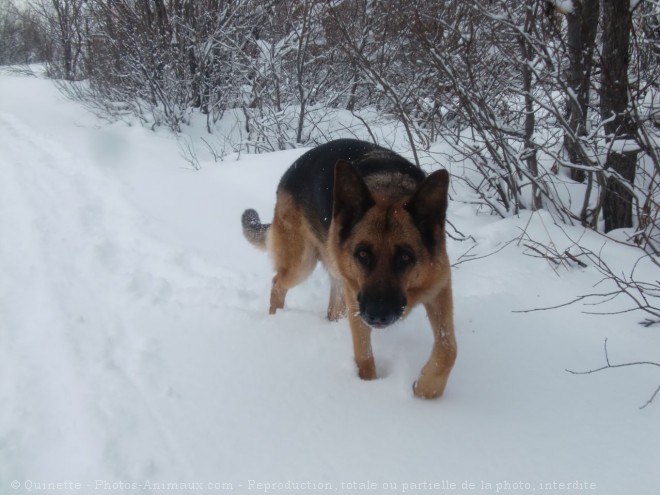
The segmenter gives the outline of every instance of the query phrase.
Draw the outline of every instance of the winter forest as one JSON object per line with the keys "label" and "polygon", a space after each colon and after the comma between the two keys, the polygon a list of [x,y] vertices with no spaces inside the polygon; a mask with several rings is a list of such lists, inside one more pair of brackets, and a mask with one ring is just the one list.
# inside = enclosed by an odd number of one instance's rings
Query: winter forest
{"label": "winter forest", "polygon": [[[0,0],[0,493],[58,493],[58,483],[80,483],[75,494],[114,490],[150,493],[155,484],[194,494],[199,481],[209,490],[281,493],[342,492],[378,486],[374,493],[436,491],[658,494],[660,373],[660,0]],[[272,264],[241,237],[240,214],[252,207],[269,223],[277,184],[287,167],[310,147],[350,136],[393,149],[427,172],[444,167],[451,173],[446,233],[451,265],[458,358],[445,395],[436,401],[415,400],[411,386],[432,345],[426,314],[412,313],[392,330],[373,332],[379,379],[366,383],[357,378],[347,323],[324,319],[329,282],[323,269],[313,272],[276,315],[267,315]]]}
{"label": "winter forest", "polygon": [[[440,139],[451,144],[456,154],[471,159],[480,175],[468,182],[491,213],[503,216],[525,209],[547,208],[562,222],[584,225],[605,232],[624,227],[636,229],[630,241],[657,255],[660,249],[659,214],[660,169],[657,144],[660,98],[658,91],[660,15],[657,1],[439,1],[323,1],[319,0],[237,1],[156,1],[33,0],[23,5],[1,0],[0,64],[47,61],[51,77],[59,79],[67,92],[109,118],[133,115],[149,126],[167,126],[177,133],[198,113],[205,117],[209,135],[228,111],[239,111],[243,130],[238,146],[259,152],[310,145],[330,139],[319,124],[339,109],[354,113],[368,131],[374,120],[387,117],[401,125],[414,158]],[[568,199],[557,186],[558,175],[585,185]]]}

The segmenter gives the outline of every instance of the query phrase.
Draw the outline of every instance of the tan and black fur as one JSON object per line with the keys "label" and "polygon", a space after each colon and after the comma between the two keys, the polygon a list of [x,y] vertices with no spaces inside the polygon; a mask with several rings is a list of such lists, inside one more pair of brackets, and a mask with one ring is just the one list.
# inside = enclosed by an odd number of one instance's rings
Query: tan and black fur
{"label": "tan and black fur", "polygon": [[415,305],[424,305],[435,338],[430,356],[413,388],[415,396],[433,399],[443,394],[457,351],[454,334],[450,267],[445,246],[445,222],[449,177],[446,171],[440,170],[428,175],[394,152],[366,142],[345,139],[330,142],[306,152],[287,170],[280,181],[272,225],[262,225],[255,210],[245,210],[242,220],[244,234],[251,243],[269,251],[273,258],[276,272],[272,285],[269,313],[273,314],[284,305],[287,291],[306,278],[320,259],[331,276],[331,290],[327,316],[331,321],[347,314],[352,333],[355,360],[360,378],[367,380],[376,378],[376,369],[371,344],[371,329],[385,327],[406,316]]}

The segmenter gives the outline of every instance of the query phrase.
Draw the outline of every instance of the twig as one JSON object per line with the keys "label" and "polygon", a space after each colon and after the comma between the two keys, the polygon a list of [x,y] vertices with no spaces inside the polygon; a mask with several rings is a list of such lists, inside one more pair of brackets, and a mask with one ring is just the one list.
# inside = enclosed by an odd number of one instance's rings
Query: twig
{"label": "twig", "polygon": [[[646,282],[636,280],[635,271],[642,260],[650,260],[656,267],[659,263],[650,255],[646,253],[637,260],[629,274],[617,274],[603,261],[602,250],[606,244],[596,253],[575,243],[581,252],[576,256],[572,254],[567,250],[562,253],[556,251],[554,244],[546,246],[528,238],[528,243],[523,245],[555,264],[559,264],[558,261],[569,261],[577,263],[581,268],[586,268],[587,264],[583,261],[579,260],[577,256],[584,257],[600,272],[603,277],[594,287],[608,281],[616,286],[610,292],[581,295],[568,302],[552,306],[527,310],[514,310],[515,313],[523,313],[555,309],[593,298],[598,298],[593,302],[585,302],[584,305],[601,305],[607,303],[620,296],[625,296],[634,303],[626,309],[607,312],[586,312],[584,313],[602,315],[619,314],[639,310],[649,313],[653,318],[648,318],[639,323],[647,327],[660,322],[660,305],[657,301],[660,297],[660,281]],[[546,253],[542,253],[542,249],[546,249]]]}
{"label": "twig", "polygon": [[556,257],[548,255],[548,253],[544,253],[539,249],[527,243],[522,245],[538,253],[542,258],[546,259],[551,262],[555,263],[557,265],[561,265],[561,260],[556,259]]}
{"label": "twig", "polygon": [[[644,365],[650,365],[660,367],[660,363],[648,361],[643,361],[626,363],[616,364],[611,364],[607,348],[607,337],[604,341],[604,352],[606,365],[599,368],[585,371],[577,371],[566,369],[565,371],[575,375],[583,375],[595,373],[608,369],[612,369],[626,367]],[[660,385],[658,387],[648,400],[639,408],[640,410],[645,408],[651,404],[660,391]]]}
{"label": "twig", "polygon": [[565,256],[573,261],[581,267],[586,269],[588,265],[585,263],[576,258],[575,256],[570,253],[568,249],[564,252],[564,256]]}
{"label": "twig", "polygon": [[462,242],[467,240],[471,240],[476,243],[476,241],[473,236],[469,235],[467,235],[467,236],[457,229],[454,224],[450,221],[446,219],[446,223],[458,234],[462,237],[455,237],[450,231],[446,231],[447,234],[451,239]]}
{"label": "twig", "polygon": [[460,256],[456,262],[452,264],[452,268],[462,263],[481,259],[486,258],[495,254],[496,254],[505,248],[517,239],[515,238],[508,241],[494,251],[490,253],[481,256],[477,256],[469,258],[466,258],[469,252],[477,246],[475,245],[469,248],[464,254]]}
{"label": "twig", "polygon": [[191,165],[194,170],[201,170],[201,165],[197,156],[196,150],[190,138],[184,137],[177,140],[178,148],[179,146],[180,155],[183,159]]}

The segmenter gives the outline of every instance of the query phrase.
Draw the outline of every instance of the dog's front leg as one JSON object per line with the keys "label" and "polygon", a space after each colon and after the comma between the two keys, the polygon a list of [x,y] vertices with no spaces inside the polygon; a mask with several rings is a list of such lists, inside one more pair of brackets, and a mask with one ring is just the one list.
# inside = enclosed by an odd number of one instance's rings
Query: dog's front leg
{"label": "dog's front leg", "polygon": [[345,288],[344,293],[349,322],[352,335],[355,362],[358,368],[359,377],[364,380],[372,380],[376,378],[376,370],[371,343],[371,328],[361,319],[357,305],[357,295],[347,288]]}
{"label": "dog's front leg", "polygon": [[346,307],[343,292],[343,282],[335,277],[331,276],[331,287],[330,296],[327,313],[328,320],[335,321],[346,315]]}
{"label": "dog's front leg", "polygon": [[436,298],[425,304],[426,311],[434,333],[434,343],[430,357],[422,370],[419,378],[413,387],[415,396],[428,399],[439,397],[444,392],[448,378],[456,358],[457,352],[457,347],[454,332],[451,283],[449,281]]}

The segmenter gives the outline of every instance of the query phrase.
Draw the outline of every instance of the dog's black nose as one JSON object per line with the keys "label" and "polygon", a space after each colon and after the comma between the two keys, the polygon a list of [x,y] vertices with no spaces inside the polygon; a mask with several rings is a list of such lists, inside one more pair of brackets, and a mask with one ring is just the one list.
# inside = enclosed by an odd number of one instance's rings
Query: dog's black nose
{"label": "dog's black nose", "polygon": [[363,320],[370,326],[377,328],[383,328],[390,325],[400,318],[400,314],[390,313],[377,314],[366,312],[368,313],[362,314]]}
{"label": "dog's black nose", "polygon": [[383,328],[394,323],[402,316],[406,303],[406,297],[396,291],[377,291],[375,292],[363,292],[358,295],[358,300],[361,318],[370,326],[377,328]]}

